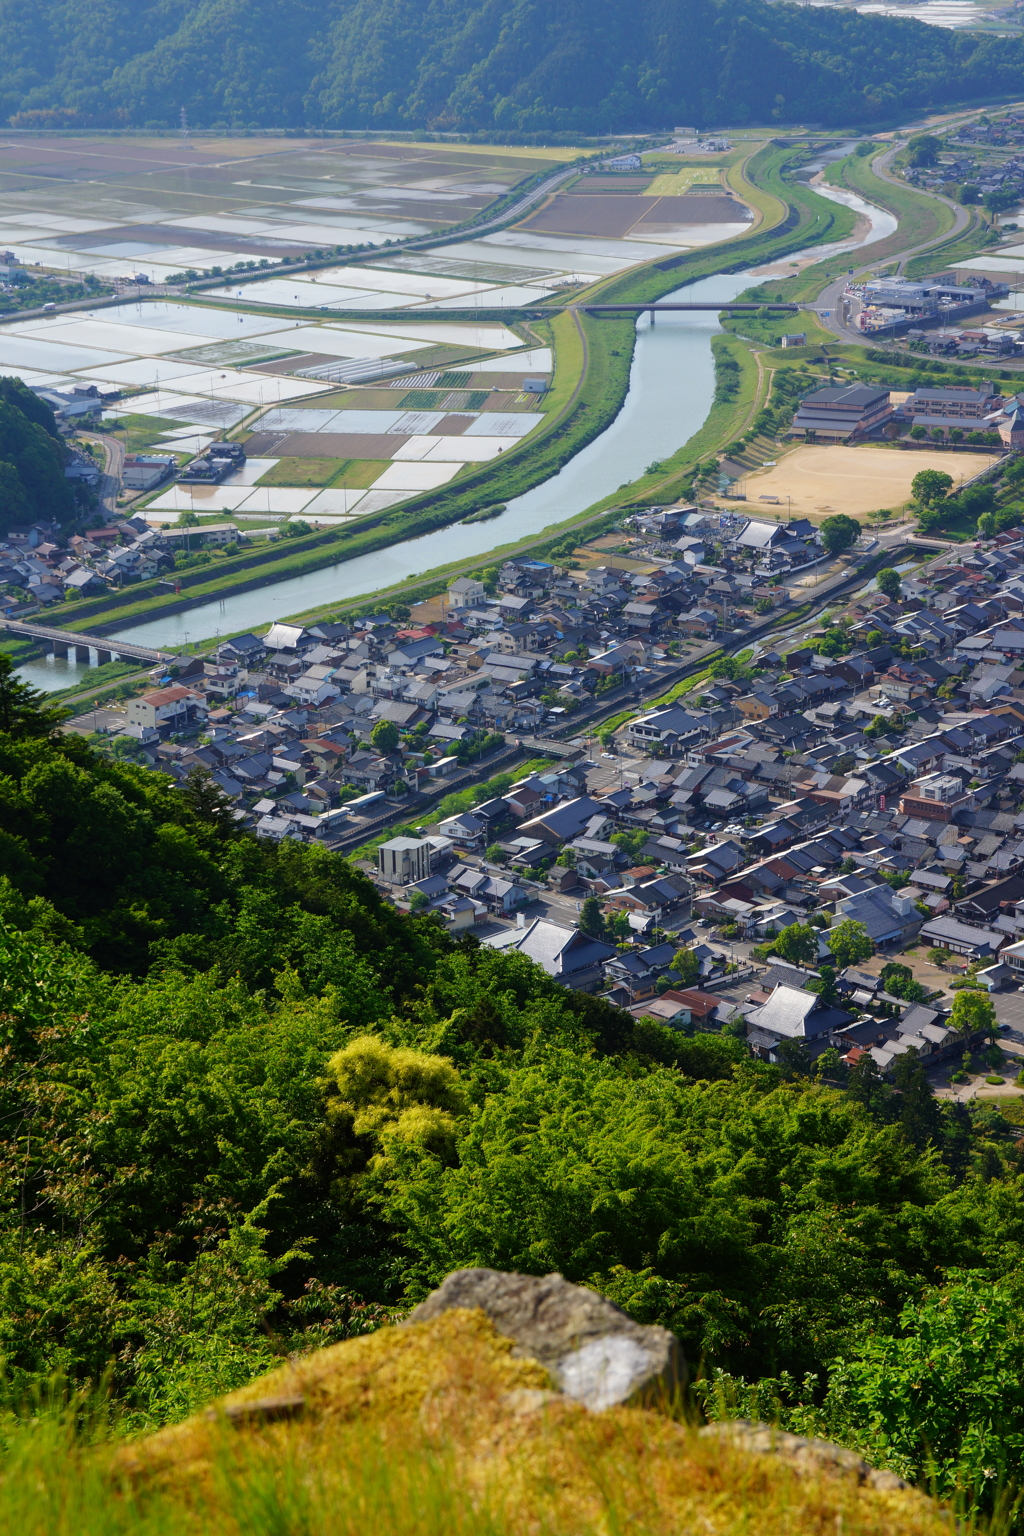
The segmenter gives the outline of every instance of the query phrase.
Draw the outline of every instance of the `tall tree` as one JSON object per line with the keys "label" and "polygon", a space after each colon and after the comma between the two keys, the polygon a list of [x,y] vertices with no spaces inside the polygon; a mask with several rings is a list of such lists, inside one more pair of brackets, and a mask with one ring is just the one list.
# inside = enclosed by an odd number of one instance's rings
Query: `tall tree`
{"label": "tall tree", "polygon": [[0,731],[18,739],[50,736],[70,714],[69,709],[48,703],[46,694],[20,679],[9,656],[0,653]]}
{"label": "tall tree", "polygon": [[844,919],[827,931],[826,941],[838,967],[843,968],[858,964],[874,955],[874,945],[863,922],[852,919]]}

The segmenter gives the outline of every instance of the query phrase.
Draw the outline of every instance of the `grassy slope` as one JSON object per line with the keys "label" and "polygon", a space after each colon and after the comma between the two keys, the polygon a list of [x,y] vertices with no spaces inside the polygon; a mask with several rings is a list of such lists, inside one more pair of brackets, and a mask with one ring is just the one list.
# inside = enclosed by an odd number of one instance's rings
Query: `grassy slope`
{"label": "grassy slope", "polygon": [[[625,1531],[654,1536],[685,1530],[860,1536],[938,1536],[950,1530],[950,1515],[914,1491],[876,1489],[854,1476],[796,1464],[784,1455],[752,1454],[725,1435],[700,1435],[679,1401],[593,1413],[564,1397],[538,1397],[553,1384],[535,1359],[513,1357],[510,1344],[480,1312],[451,1310],[430,1322],[381,1330],[290,1361],[221,1400],[237,1417],[236,1428],[215,1408],[142,1440],[127,1443],[78,1403],[64,1411],[43,1405],[25,1420],[5,1425],[6,1465],[0,1488],[0,1520],[20,1536],[238,1536],[362,1536],[369,1530],[396,1536],[534,1536],[538,1532],[596,1536]],[[270,1422],[249,1404],[299,1400],[305,1409]]]}
{"label": "grassy slope", "polygon": [[868,157],[849,156],[830,167],[824,175],[829,182],[858,194],[895,215],[899,222],[897,230],[890,236],[865,248],[864,254],[874,261],[896,255],[901,251],[941,237],[953,228],[955,215],[948,205],[937,198],[906,185],[882,179],[874,172],[874,162],[884,150]]}

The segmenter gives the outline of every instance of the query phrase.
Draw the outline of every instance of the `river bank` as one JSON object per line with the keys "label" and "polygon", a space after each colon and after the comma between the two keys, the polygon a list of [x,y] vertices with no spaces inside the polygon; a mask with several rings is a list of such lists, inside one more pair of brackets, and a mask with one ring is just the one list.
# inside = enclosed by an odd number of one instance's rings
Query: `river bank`
{"label": "river bank", "polygon": [[[217,599],[181,614],[160,616],[117,633],[143,643],[171,650],[201,638],[213,638],[379,590],[422,573],[489,554],[496,548],[551,531],[640,479],[651,464],[670,458],[699,434],[709,414],[714,393],[714,368],[710,340],[721,330],[716,314],[668,312],[654,323],[646,316],[639,321],[624,403],[611,424],[548,480],[508,502],[506,511],[498,518],[476,525],[457,524],[269,586]],[[697,302],[728,302],[749,285],[760,269],[744,266],[740,271],[710,275],[659,296]],[[38,686],[55,690],[75,683],[78,669],[51,657],[27,664],[21,674]],[[859,198],[860,207],[846,208],[869,222],[865,234],[826,246],[814,239],[809,247],[818,258],[877,239],[875,220],[889,217]],[[808,228],[820,218],[803,187],[799,189],[800,218]],[[718,255],[723,261],[732,253],[724,246]]]}

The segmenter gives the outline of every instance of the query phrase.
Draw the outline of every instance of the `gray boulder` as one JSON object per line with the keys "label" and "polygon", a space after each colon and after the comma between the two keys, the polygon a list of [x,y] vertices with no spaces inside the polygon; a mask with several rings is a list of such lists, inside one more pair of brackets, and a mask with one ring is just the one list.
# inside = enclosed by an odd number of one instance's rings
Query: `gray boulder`
{"label": "gray boulder", "polygon": [[664,1328],[637,1324],[616,1306],[589,1289],[568,1283],[558,1273],[539,1277],[479,1268],[455,1271],[409,1316],[408,1323],[428,1322],[451,1308],[481,1309],[500,1333],[514,1340],[513,1355],[535,1359],[545,1367],[564,1394],[596,1412],[620,1404],[655,1404],[670,1399],[684,1383],[685,1365],[677,1339]]}

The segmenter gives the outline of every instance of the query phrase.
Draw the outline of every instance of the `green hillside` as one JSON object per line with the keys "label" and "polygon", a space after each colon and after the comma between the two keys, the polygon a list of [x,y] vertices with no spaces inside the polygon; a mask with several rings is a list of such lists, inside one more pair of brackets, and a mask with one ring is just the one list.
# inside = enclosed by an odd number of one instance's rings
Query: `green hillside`
{"label": "green hillside", "polygon": [[748,0],[602,0],[554,0],[542,10],[525,0],[426,0],[325,0],[113,0],[94,8],[68,0],[7,1],[0,11],[0,120],[24,112],[61,112],[70,116],[22,121],[112,126],[173,126],[184,104],[194,125],[292,126],[586,133],[672,126],[811,121],[854,125],[922,106],[1018,90],[1024,54],[1020,40],[982,39],[910,21]]}
{"label": "green hillside", "polygon": [[0,378],[0,535],[12,526],[40,519],[61,522],[73,511],[73,499],[69,484],[64,475],[65,452],[55,425],[53,409],[26,388],[19,378]]}
{"label": "green hillside", "polygon": [[[995,1106],[938,1105],[909,1055],[897,1091],[863,1071],[843,1090],[754,1061],[734,1035],[679,1034],[559,986],[528,960],[449,936],[432,917],[398,915],[346,861],[316,846],[260,841],[238,831],[216,788],[200,775],[181,790],[160,774],[94,754],[80,738],[55,735],[56,717],[0,656],[0,1410],[27,1405],[55,1372],[78,1387],[104,1377],[131,1425],[169,1421],[296,1353],[375,1329],[463,1265],[550,1272],[599,1287],[639,1319],[672,1327],[714,1398],[715,1380],[740,1409],[861,1445],[901,1472],[963,1489],[990,1503],[1004,1476],[1017,1477],[1024,1433],[1021,1143]],[[889,1416],[888,1441],[877,1441],[879,1403]]]}

